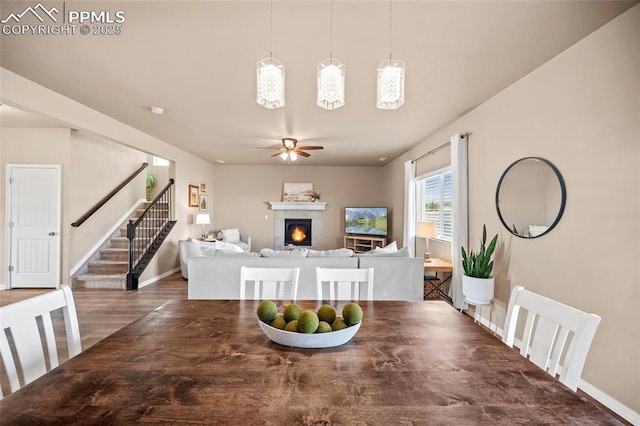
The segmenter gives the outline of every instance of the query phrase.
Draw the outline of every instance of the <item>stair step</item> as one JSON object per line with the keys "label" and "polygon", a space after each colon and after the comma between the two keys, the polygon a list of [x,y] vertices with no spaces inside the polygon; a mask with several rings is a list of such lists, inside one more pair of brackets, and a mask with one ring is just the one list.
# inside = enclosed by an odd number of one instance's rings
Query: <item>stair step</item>
{"label": "stair step", "polygon": [[101,260],[93,261],[88,263],[89,273],[108,274],[126,274],[128,271],[128,261],[118,261]]}
{"label": "stair step", "polygon": [[100,250],[100,260],[119,261],[128,261],[128,252],[129,254],[128,248],[108,248]]}
{"label": "stair step", "polygon": [[74,287],[91,288],[113,289],[126,290],[126,274],[90,274],[81,274],[74,277]]}

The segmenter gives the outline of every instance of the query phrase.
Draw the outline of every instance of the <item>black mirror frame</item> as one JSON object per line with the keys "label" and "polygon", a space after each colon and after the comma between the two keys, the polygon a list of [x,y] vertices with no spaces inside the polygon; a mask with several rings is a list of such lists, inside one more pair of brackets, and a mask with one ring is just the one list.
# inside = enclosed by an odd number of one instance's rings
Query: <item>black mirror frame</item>
{"label": "black mirror frame", "polygon": [[[501,222],[510,233],[520,238],[527,239],[534,239],[547,234],[555,227],[562,217],[566,203],[566,188],[564,180],[558,169],[549,161],[540,157],[523,157],[513,162],[503,173],[498,183],[496,191],[495,200],[496,209]],[[533,237],[527,237],[520,235],[512,230],[506,223],[501,213],[499,205],[499,195],[501,186],[505,177],[512,168],[521,162],[527,160],[533,160],[531,159],[541,161],[550,167],[555,174],[559,182],[561,190],[561,203],[560,208],[553,223],[548,228],[546,231]]]}

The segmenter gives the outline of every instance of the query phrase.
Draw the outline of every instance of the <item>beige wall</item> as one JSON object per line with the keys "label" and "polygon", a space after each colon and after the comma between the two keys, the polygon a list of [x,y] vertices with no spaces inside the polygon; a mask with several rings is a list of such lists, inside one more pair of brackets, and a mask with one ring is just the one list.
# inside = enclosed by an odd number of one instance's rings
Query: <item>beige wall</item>
{"label": "beige wall", "polygon": [[[76,221],[94,205],[135,171],[147,160],[146,154],[130,148],[84,132],[73,131],[71,135],[70,206],[71,222]],[[62,225],[70,234],[69,257],[71,268],[105,235],[138,200],[145,198],[145,170],[131,182],[79,227],[71,227],[68,222]]]}
{"label": "beige wall", "polygon": [[[176,180],[174,196],[175,200],[175,216],[177,223],[159,252],[146,269],[141,278],[141,282],[172,270],[178,266],[178,240],[190,237],[193,225],[189,224],[198,208],[188,208],[188,184],[207,183],[213,192],[213,165],[186,152],[109,117],[0,67],[0,79],[2,83],[2,90],[0,102],[21,109],[37,113],[68,127],[120,144],[141,152],[157,155],[173,162],[168,174]],[[63,180],[63,194],[71,189],[71,183]],[[69,264],[62,267],[68,271]],[[71,248],[66,247],[66,256]],[[5,161],[3,151],[1,161]],[[32,152],[36,158],[39,153]]]}
{"label": "beige wall", "polygon": [[[215,168],[215,194],[211,229],[238,227],[242,232],[252,236],[252,248],[255,252],[261,248],[273,248],[274,223],[273,213],[269,208],[268,201],[282,201],[282,182],[310,182],[314,184],[314,191],[321,193],[321,201],[328,203],[322,217],[323,237],[323,249],[331,249],[343,246],[344,227],[344,206],[387,206],[383,189],[383,169],[379,167],[329,167],[296,165],[296,166],[277,165],[271,166],[241,166],[223,165]],[[402,221],[402,216],[398,217],[390,210],[390,222]]]}
{"label": "beige wall", "polygon": [[[490,234],[499,233],[499,248],[496,258],[496,298],[505,305],[513,286],[520,285],[583,310],[599,314],[602,318],[583,372],[583,379],[634,410],[640,411],[640,265],[640,144],[637,139],[640,132],[640,5],[630,10],[435,135],[386,168],[387,180],[399,185],[402,180],[402,162],[414,158],[447,140],[453,133],[472,132],[469,141],[469,210],[470,240],[477,243],[484,223]],[[567,205],[563,218],[551,233],[540,238],[524,240],[511,235],[499,222],[494,203],[496,185],[504,169],[515,160],[527,156],[542,156],[556,165],[566,181]],[[392,198],[396,213],[402,210],[401,197],[397,195]],[[498,318],[499,325],[503,326],[504,312]]]}

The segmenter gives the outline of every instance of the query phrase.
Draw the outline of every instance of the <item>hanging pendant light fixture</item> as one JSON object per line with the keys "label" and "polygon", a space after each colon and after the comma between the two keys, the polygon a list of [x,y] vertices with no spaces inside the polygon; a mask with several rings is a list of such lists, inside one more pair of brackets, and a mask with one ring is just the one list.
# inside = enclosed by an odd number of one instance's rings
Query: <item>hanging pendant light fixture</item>
{"label": "hanging pendant light fixture", "polygon": [[320,62],[317,66],[317,105],[325,109],[330,110],[342,107],[345,103],[345,65],[332,57],[332,32],[333,24],[332,19],[333,13],[332,0],[331,0],[330,41],[330,58]]}
{"label": "hanging pendant light fixture", "polygon": [[377,70],[377,86],[376,107],[379,109],[386,109],[390,110],[399,108],[404,103],[405,89],[405,62],[392,59],[391,51],[392,15],[391,0],[389,2],[389,48],[390,50],[389,59],[382,62]]}
{"label": "hanging pendant light fixture", "polygon": [[270,57],[258,61],[256,65],[257,73],[257,93],[256,102],[264,107],[268,109],[275,109],[285,106],[285,67],[281,62],[274,58],[272,53],[273,17],[273,0],[271,0],[270,11]]}

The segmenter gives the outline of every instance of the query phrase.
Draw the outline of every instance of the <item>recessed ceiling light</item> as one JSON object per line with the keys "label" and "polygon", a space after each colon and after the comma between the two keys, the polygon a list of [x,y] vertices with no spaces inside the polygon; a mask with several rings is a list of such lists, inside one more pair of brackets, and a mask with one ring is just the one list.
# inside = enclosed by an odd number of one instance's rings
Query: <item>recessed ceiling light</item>
{"label": "recessed ceiling light", "polygon": [[160,107],[154,106],[153,105],[150,109],[151,112],[155,114],[161,115],[164,113],[164,109]]}
{"label": "recessed ceiling light", "polygon": [[388,158],[386,157],[381,157],[377,160],[381,162],[382,162],[386,160]]}
{"label": "recessed ceiling light", "polygon": [[219,159],[215,161],[218,163],[223,164],[225,163],[225,160],[224,160]]}

